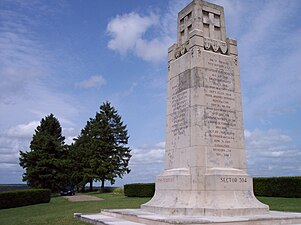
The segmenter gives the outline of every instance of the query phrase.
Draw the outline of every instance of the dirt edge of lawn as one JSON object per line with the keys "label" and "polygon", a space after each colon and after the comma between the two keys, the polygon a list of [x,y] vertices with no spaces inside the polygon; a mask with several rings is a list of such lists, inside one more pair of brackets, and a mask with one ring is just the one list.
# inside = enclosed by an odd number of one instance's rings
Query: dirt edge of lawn
{"label": "dirt edge of lawn", "polygon": [[65,197],[68,201],[75,202],[90,201],[100,201],[104,200],[104,199],[93,196],[82,194],[75,194],[77,195],[69,196],[63,196],[64,199]]}

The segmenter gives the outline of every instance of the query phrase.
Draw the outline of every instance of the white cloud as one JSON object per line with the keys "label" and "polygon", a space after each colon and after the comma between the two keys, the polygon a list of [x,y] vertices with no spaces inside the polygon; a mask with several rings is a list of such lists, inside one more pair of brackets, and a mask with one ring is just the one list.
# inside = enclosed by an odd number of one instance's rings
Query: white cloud
{"label": "white cloud", "polygon": [[[175,43],[177,32],[176,28],[177,26],[177,15],[179,11],[189,4],[190,0],[185,0],[181,1],[169,1],[167,8],[162,14],[150,14],[150,16],[142,16],[134,12],[127,14],[117,16],[108,23],[107,30],[112,39],[108,43],[109,48],[118,52],[123,56],[130,52],[145,61],[158,63],[166,61],[168,47]],[[239,21],[238,18],[242,13],[243,8],[239,2],[222,1],[230,11],[229,14],[234,22]],[[147,32],[152,33],[153,35],[146,35]],[[238,13],[238,11],[242,12]]]}
{"label": "white cloud", "polygon": [[155,145],[156,146],[150,147],[146,146],[141,148],[134,148],[132,151],[131,165],[136,165],[141,164],[143,165],[157,163],[163,163],[165,148],[165,142],[161,142]]}
{"label": "white cloud", "polygon": [[11,137],[4,133],[0,133],[0,171],[1,183],[20,183],[23,171],[21,167],[19,165],[19,152],[20,150],[24,151],[28,150],[29,140],[30,139],[25,138]]}
{"label": "white cloud", "polygon": [[104,86],[106,84],[106,80],[102,77],[104,76],[98,75],[94,75],[89,78],[78,83],[77,86],[83,88],[87,89],[90,88],[98,88]]}
{"label": "white cloud", "polygon": [[34,126],[34,124],[27,124],[27,121],[37,121],[52,113],[56,116],[62,124],[60,125],[69,125],[74,126],[72,119],[79,111],[78,105],[78,101],[70,96],[51,89],[37,81],[31,81],[26,88],[26,92],[21,96],[11,96],[12,103],[5,105],[2,103],[0,103],[1,110],[0,113],[0,117],[7,119],[5,121],[1,121],[0,125],[2,128],[2,130],[9,128],[12,135],[21,129],[30,129],[30,126]]}
{"label": "white cloud", "polygon": [[[5,130],[9,127],[16,126],[23,123],[22,127],[15,127],[10,130],[10,135],[27,135],[24,133],[15,134],[21,129],[25,129],[24,124],[28,121],[37,120],[51,113],[59,114],[61,119],[69,117],[77,112],[76,105],[76,100],[52,87],[56,85],[53,69],[56,65],[55,60],[52,53],[53,49],[49,50],[43,43],[36,32],[42,25],[40,20],[36,20],[36,17],[48,15],[48,7],[41,3],[34,1],[29,2],[13,1],[6,1],[7,6],[0,9],[0,18],[1,22],[0,31],[0,47],[1,51],[0,58],[0,105],[1,109],[0,116],[6,120],[1,120],[0,125],[1,130]],[[50,13],[55,13],[53,8]],[[34,118],[32,114],[35,114]]]}
{"label": "white cloud", "polygon": [[[300,5],[298,1],[290,1],[288,5],[285,1],[267,1],[255,4],[245,1],[233,1],[233,5],[238,4],[240,19],[228,23],[231,31],[237,34],[241,74],[241,78],[244,96],[243,101],[245,110],[246,120],[253,121],[255,119],[264,124],[270,124],[271,118],[290,113],[299,110],[301,92],[298,68],[298,61],[301,56],[300,38],[301,34],[300,27],[296,25],[296,19],[299,15]],[[247,8],[253,9],[248,11]]]}
{"label": "white cloud", "polygon": [[244,134],[245,138],[249,138],[251,136],[251,132],[247,130],[244,130]]}
{"label": "white cloud", "polygon": [[0,33],[0,47],[1,51],[0,58],[0,80],[1,78],[0,87],[0,102],[9,104],[13,102],[10,96],[23,95],[27,84],[32,80],[36,79],[41,76],[46,74],[49,69],[47,62],[51,60],[52,58],[48,51],[45,50],[40,42],[36,39],[32,29],[37,25],[35,21],[31,20],[25,13],[18,12],[18,9],[22,11],[22,7],[26,7],[26,11],[30,9],[30,2],[28,5],[24,4],[23,5],[17,2],[11,2],[13,8],[8,8],[8,7],[0,9],[0,18],[1,22]]}
{"label": "white cloud", "polygon": [[132,157],[129,164],[131,171],[128,175],[125,175],[123,180],[117,180],[116,185],[123,185],[126,179],[126,183],[130,183],[145,182],[143,183],[151,182],[155,182],[155,178],[163,171],[163,165],[165,149],[165,142],[159,142],[153,146],[149,146],[145,145],[145,146],[139,148],[135,148],[131,150]]}
{"label": "white cloud", "polygon": [[178,2],[170,1],[168,7],[167,11],[166,11],[160,15],[152,13],[148,16],[142,16],[134,12],[127,14],[117,16],[108,23],[107,30],[112,39],[108,43],[109,48],[118,52],[123,56],[130,52],[145,61],[157,63],[166,61],[168,47],[172,45],[176,40],[176,33],[177,14],[185,5],[189,1],[184,1]]}
{"label": "white cloud", "polygon": [[70,144],[74,143],[74,138],[75,138],[79,135],[79,131],[78,131],[72,127],[63,127],[62,130],[62,132],[65,137],[65,144],[71,145]]}
{"label": "white cloud", "polygon": [[69,136],[65,138],[65,143],[69,145],[73,143],[74,143],[74,139],[78,136]]}
{"label": "white cloud", "polygon": [[16,126],[10,128],[7,133],[9,135],[7,136],[22,138],[30,138],[34,134],[35,128],[39,125],[39,121],[32,121],[27,124],[20,124]]}
{"label": "white cloud", "polygon": [[0,171],[1,183],[8,184],[19,184],[22,179],[22,176],[23,170],[18,164],[12,163],[0,163]]}
{"label": "white cloud", "polygon": [[140,40],[149,27],[158,24],[158,16],[154,14],[147,16],[141,16],[134,12],[131,13],[122,15],[118,15],[108,23],[107,30],[108,34],[113,38],[108,42],[108,46],[110,49],[118,51],[123,57],[129,50],[134,51],[137,41]]}
{"label": "white cloud", "polygon": [[136,46],[135,51],[136,55],[146,61],[153,62],[159,62],[165,60],[167,60],[166,55],[167,57],[167,48],[172,44],[174,40],[172,38],[166,37],[161,39],[160,40],[156,38],[151,40],[151,41],[140,39],[139,38],[136,42]]}
{"label": "white cloud", "polygon": [[165,149],[165,146],[166,142],[164,141],[157,143],[155,146],[162,149]]}
{"label": "white cloud", "polygon": [[245,137],[247,153],[248,168],[251,175],[256,176],[283,176],[298,175],[298,168],[300,167],[301,155],[301,148],[294,145],[294,141],[289,135],[282,131],[273,129],[267,130],[262,130],[256,129],[252,131],[245,131]]}
{"label": "white cloud", "polygon": [[19,158],[19,154],[17,153],[13,153],[15,154],[1,154],[0,165],[1,163],[12,164],[17,164],[17,162],[19,161],[15,160]]}
{"label": "white cloud", "polygon": [[18,139],[11,137],[6,136],[8,135],[2,134],[0,136],[0,154],[9,154],[18,152],[18,150],[20,147],[20,145]]}
{"label": "white cloud", "polygon": [[245,131],[246,135],[245,136],[248,141],[249,146],[253,148],[271,148],[271,146],[279,146],[283,144],[287,144],[291,142],[292,138],[286,134],[278,130],[274,129],[270,129],[266,131],[256,129],[253,131]]}

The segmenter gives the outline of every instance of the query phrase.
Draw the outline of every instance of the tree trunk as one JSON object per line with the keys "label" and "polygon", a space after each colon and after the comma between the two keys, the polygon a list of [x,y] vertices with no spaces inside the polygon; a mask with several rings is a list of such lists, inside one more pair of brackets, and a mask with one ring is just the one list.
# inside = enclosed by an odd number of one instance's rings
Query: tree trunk
{"label": "tree trunk", "polygon": [[101,193],[104,193],[105,192],[105,188],[104,183],[105,183],[105,179],[104,178],[100,181],[102,182],[101,185]]}
{"label": "tree trunk", "polygon": [[93,191],[93,180],[90,180],[90,191]]}

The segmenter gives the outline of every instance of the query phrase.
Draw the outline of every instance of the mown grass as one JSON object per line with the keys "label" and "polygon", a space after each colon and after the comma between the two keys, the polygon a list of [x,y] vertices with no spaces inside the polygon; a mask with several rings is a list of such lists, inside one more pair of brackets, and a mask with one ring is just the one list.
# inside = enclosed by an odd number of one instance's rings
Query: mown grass
{"label": "mown grass", "polygon": [[265,204],[269,205],[270,206],[270,210],[278,211],[295,212],[301,212],[301,198],[289,198],[271,197],[257,197],[258,199],[259,200]]}
{"label": "mown grass", "polygon": [[[95,193],[87,193],[91,195],[105,199],[102,201],[72,202],[69,201],[62,197],[52,197],[50,203],[41,204],[16,208],[0,210],[0,224],[13,225],[20,225],[18,224],[27,225],[45,225],[43,224],[52,225],[67,225],[74,224],[74,225],[87,224],[88,223],[81,222],[73,218],[73,214],[76,212],[87,213],[98,213],[101,209],[135,208],[139,208],[141,204],[146,202],[151,198],[129,198],[119,194],[119,195],[108,193],[102,194],[93,192]],[[273,210],[297,212],[301,212],[301,198],[282,198],[262,197],[258,197],[259,200],[266,204],[270,205],[270,209]]]}
{"label": "mown grass", "polygon": [[6,209],[0,210],[0,224],[13,225],[36,225],[45,225],[43,224],[52,225],[66,225],[75,224],[73,225],[88,224],[74,219],[72,215],[76,212],[87,213],[95,213],[100,212],[101,209],[112,208],[139,208],[141,204],[147,202],[150,198],[129,198],[121,195],[105,194],[90,193],[88,194],[103,198],[103,201],[72,202],[70,202],[66,199],[62,197],[53,197],[49,203],[35,205],[16,208]]}

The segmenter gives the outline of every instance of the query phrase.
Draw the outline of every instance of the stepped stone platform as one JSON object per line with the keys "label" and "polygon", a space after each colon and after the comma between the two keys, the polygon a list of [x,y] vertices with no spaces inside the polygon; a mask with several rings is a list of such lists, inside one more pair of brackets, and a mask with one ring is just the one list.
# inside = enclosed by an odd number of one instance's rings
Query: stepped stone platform
{"label": "stepped stone platform", "polygon": [[201,217],[195,216],[175,216],[161,215],[148,212],[144,211],[140,209],[118,209],[113,210],[104,210],[100,213],[94,214],[87,214],[75,213],[74,217],[82,221],[98,225],[170,225],[174,224],[179,225],[200,225],[205,224],[228,225],[301,225],[301,213],[282,212],[274,211],[270,211],[269,214],[261,215],[240,216],[230,217],[202,216]]}

